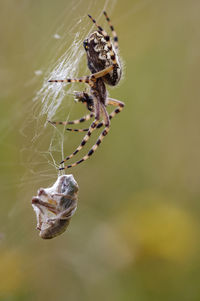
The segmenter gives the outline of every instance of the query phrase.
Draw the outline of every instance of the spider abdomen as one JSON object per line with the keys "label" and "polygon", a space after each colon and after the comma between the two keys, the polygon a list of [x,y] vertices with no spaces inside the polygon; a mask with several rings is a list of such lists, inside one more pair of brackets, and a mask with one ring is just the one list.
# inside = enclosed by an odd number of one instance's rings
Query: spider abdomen
{"label": "spider abdomen", "polygon": [[[113,46],[112,47],[113,56],[111,56],[110,48],[108,44],[108,43],[103,35],[96,31],[90,35],[88,39],[84,41],[85,48],[87,53],[88,67],[92,73],[95,73],[105,69],[110,66],[113,66],[113,70],[112,70],[104,76],[102,78],[105,83],[109,85],[113,86],[117,85],[121,77],[122,70],[121,67],[117,53]],[[113,57],[116,61],[115,65],[113,62]]]}

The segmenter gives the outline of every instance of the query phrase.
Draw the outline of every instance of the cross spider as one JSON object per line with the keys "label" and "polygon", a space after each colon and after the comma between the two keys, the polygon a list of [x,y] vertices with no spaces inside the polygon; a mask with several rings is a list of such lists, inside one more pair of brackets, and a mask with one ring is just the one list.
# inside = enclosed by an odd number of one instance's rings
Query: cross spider
{"label": "cross spider", "polygon": [[[88,159],[96,150],[101,143],[103,139],[108,133],[110,129],[110,121],[116,114],[120,113],[124,106],[123,102],[113,99],[108,97],[106,88],[106,84],[113,86],[117,85],[121,78],[122,70],[118,56],[118,38],[114,29],[106,12],[104,10],[104,14],[112,32],[114,42],[112,43],[109,35],[105,32],[103,28],[97,24],[95,20],[89,15],[89,17],[97,27],[99,30],[92,33],[84,40],[83,45],[86,51],[88,68],[89,68],[92,74],[91,75],[73,79],[69,78],[62,80],[49,80],[49,82],[63,82],[72,83],[76,82],[87,83],[90,87],[90,95],[85,92],[76,92],[74,93],[77,100],[86,104],[87,108],[91,113],[77,120],[64,122],[50,121],[52,124],[57,125],[59,124],[64,125],[78,124],[88,120],[94,117],[94,121],[90,125],[89,129],[75,129],[67,128],[67,130],[79,132],[88,131],[81,143],[73,153],[65,158],[66,159],[59,163],[62,164],[78,153],[88,141],[93,131],[103,126],[104,125],[105,127],[95,143],[86,155],[82,157],[82,159],[70,165],[58,169],[61,170],[73,167]],[[106,105],[112,105],[118,107],[109,115],[106,109]],[[101,116],[103,120],[100,120]]]}

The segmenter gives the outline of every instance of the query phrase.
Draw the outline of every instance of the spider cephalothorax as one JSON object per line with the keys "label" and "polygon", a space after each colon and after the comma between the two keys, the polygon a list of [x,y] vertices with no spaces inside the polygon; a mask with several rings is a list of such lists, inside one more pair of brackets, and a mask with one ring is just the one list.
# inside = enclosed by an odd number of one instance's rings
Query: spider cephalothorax
{"label": "spider cephalothorax", "polygon": [[[79,132],[88,131],[81,143],[73,153],[65,158],[66,159],[59,163],[62,164],[78,153],[88,141],[93,131],[103,126],[106,126],[96,142],[86,155],[80,160],[72,164],[60,168],[60,170],[67,168],[73,167],[88,159],[96,150],[101,143],[103,139],[107,134],[110,128],[110,120],[123,109],[125,103],[108,97],[106,88],[106,84],[113,86],[117,85],[121,78],[122,70],[118,55],[118,39],[114,28],[111,24],[106,12],[103,12],[109,24],[113,37],[113,43],[111,42],[110,37],[96,22],[90,15],[88,15],[95,25],[97,26],[98,30],[90,34],[88,38],[84,40],[83,44],[87,55],[88,67],[92,74],[81,78],[73,79],[70,78],[62,80],[49,80],[49,82],[65,82],[69,83],[78,82],[87,83],[90,87],[90,94],[83,92],[75,92],[75,98],[79,101],[86,104],[87,108],[91,113],[77,120],[64,122],[58,122],[54,121],[50,123],[55,125],[60,124],[64,125],[81,123],[94,117],[94,120],[88,129],[75,129],[67,128],[67,130]],[[106,109],[106,105],[112,105],[118,107],[109,115]]]}

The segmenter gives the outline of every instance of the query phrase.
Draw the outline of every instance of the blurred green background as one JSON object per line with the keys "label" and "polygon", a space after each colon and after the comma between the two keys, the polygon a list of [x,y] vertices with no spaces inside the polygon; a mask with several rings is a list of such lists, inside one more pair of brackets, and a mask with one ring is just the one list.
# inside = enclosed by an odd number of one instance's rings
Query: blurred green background
{"label": "blurred green background", "polygon": [[[149,301],[200,300],[200,238],[199,219],[200,215],[199,154],[200,150],[199,133],[199,105],[200,1],[168,0],[83,1],[51,0],[1,0],[0,5],[0,104],[0,169],[1,194],[0,211],[0,300],[61,300],[126,300]],[[112,121],[112,129],[96,153],[90,160],[71,170],[80,187],[78,209],[66,233],[50,241],[44,241],[37,236],[35,215],[31,206],[31,199],[40,187],[50,187],[58,176],[48,152],[54,130],[50,125],[44,128],[45,118],[37,117],[41,107],[41,101],[33,102],[34,95],[42,86],[45,72],[66,50],[77,31],[89,30],[93,27],[86,14],[91,14],[103,27],[108,28],[102,13],[103,8],[107,10],[119,36],[120,52],[124,66],[124,75],[119,87],[109,90],[110,96],[126,103],[125,110]],[[70,111],[70,120],[85,114],[85,109],[71,99],[61,106],[55,120],[62,119],[62,112]],[[66,133],[64,143],[65,155],[69,154],[80,142],[82,133]],[[86,58],[84,55],[78,76],[86,74]],[[57,163],[62,158],[55,140],[55,149],[53,157]],[[77,24],[67,40],[61,40]],[[56,33],[60,35],[61,39],[53,38]],[[74,90],[82,90],[77,83]]]}

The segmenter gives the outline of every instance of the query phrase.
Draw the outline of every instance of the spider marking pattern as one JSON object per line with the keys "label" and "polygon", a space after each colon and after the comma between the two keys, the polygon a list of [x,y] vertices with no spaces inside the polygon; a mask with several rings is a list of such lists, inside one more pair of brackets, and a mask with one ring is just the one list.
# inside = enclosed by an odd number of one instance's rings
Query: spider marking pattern
{"label": "spider marking pattern", "polygon": [[[88,129],[75,129],[67,128],[67,130],[77,132],[87,132],[80,144],[73,153],[66,157],[60,164],[62,164],[73,157],[82,149],[89,139],[93,131],[104,126],[104,129],[98,138],[96,142],[85,156],[84,156],[78,161],[69,165],[59,168],[61,170],[73,167],[88,159],[96,150],[110,130],[110,120],[123,110],[124,103],[118,100],[110,98],[108,96],[106,88],[106,84],[112,86],[116,86],[121,79],[122,69],[118,55],[118,38],[113,26],[106,12],[104,10],[104,14],[111,30],[113,38],[113,43],[110,37],[103,28],[96,23],[92,16],[88,15],[97,28],[98,30],[92,33],[84,40],[83,45],[85,49],[87,57],[87,65],[92,74],[90,75],[78,78],[56,79],[48,80],[51,82],[76,83],[74,82],[87,83],[90,87],[90,94],[83,92],[74,92],[76,99],[80,102],[86,104],[87,108],[91,113],[77,120],[64,122],[60,121],[48,121],[54,125],[70,125],[79,124],[91,119],[91,118],[95,118]],[[106,108],[109,104],[117,108],[109,115]]]}

